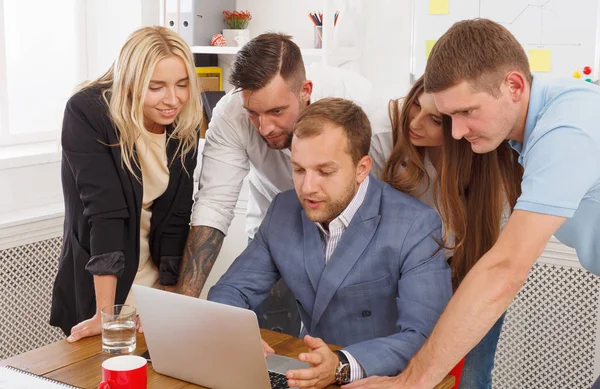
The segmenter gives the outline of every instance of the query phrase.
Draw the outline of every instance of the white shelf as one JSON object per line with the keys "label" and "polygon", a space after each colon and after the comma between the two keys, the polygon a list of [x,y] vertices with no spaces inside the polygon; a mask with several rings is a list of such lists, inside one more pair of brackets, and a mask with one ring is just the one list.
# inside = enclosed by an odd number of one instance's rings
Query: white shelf
{"label": "white shelf", "polygon": [[240,47],[230,47],[226,46],[222,47],[218,46],[190,46],[192,53],[215,54],[236,54]]}
{"label": "white shelf", "polygon": [[[215,54],[226,54],[233,55],[237,53],[240,47],[231,47],[227,46],[223,47],[213,46],[190,46],[192,53]],[[301,49],[303,56],[322,56],[322,49]]]}

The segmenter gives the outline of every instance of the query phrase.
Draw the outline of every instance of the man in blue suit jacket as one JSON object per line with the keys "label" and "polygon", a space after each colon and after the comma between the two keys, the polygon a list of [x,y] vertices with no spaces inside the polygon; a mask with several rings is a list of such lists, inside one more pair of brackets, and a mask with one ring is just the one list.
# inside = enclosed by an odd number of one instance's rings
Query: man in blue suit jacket
{"label": "man in blue suit jacket", "polygon": [[[293,386],[322,388],[334,382],[345,383],[371,375],[396,375],[402,370],[430,333],[451,296],[450,270],[439,247],[441,222],[436,212],[418,201],[369,176],[371,160],[368,156],[371,134],[370,124],[362,109],[349,101],[341,99],[322,99],[305,109],[295,124],[291,158],[295,190],[279,194],[273,201],[255,238],[210,291],[208,298],[213,301],[253,309],[260,304],[276,281],[282,277],[295,295],[306,336],[305,341],[311,352],[299,354],[299,359],[311,363],[311,368],[287,372],[288,384]],[[332,352],[324,342],[344,346],[342,352]]]}

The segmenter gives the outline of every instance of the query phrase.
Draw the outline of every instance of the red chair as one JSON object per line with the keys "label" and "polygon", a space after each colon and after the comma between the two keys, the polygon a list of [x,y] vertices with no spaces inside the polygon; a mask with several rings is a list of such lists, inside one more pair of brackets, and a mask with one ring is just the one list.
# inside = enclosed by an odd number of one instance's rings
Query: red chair
{"label": "red chair", "polygon": [[455,385],[450,389],[458,389],[460,382],[461,377],[464,364],[464,357],[449,373],[449,375],[451,375],[455,377]]}

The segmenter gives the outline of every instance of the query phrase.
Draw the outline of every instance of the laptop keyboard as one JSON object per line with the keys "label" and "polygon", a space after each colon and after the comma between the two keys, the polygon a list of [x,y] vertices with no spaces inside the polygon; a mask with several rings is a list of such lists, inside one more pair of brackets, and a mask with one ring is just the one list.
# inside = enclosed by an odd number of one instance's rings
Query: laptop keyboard
{"label": "laptop keyboard", "polygon": [[289,389],[288,387],[286,375],[278,373],[270,371],[268,371],[272,389]]}

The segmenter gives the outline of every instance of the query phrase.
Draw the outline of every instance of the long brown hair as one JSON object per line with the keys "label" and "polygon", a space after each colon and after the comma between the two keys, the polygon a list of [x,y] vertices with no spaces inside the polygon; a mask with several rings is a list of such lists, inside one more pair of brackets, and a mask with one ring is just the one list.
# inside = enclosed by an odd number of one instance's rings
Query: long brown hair
{"label": "long brown hair", "polygon": [[[425,147],[414,147],[411,142],[408,130],[409,126],[409,112],[411,108],[424,89],[422,76],[415,83],[405,98],[401,108],[399,100],[391,100],[388,105],[388,112],[391,123],[394,148],[384,167],[382,174],[382,179],[397,189],[412,196],[417,197],[423,194],[427,189],[431,183],[424,165],[424,157]],[[424,190],[418,191],[424,181],[427,183]]]}
{"label": "long brown hair", "polygon": [[[392,123],[394,149],[384,168],[383,179],[399,190],[415,196],[420,196],[418,189],[427,178],[429,185],[434,185],[434,199],[445,228],[442,246],[454,251],[450,264],[452,271],[452,281],[455,289],[478,260],[494,245],[499,235],[503,213],[506,207],[513,208],[521,192],[520,186],[523,170],[519,164],[516,152],[504,141],[497,149],[485,154],[476,154],[471,149],[470,143],[463,139],[457,141],[451,136],[452,125],[450,116],[442,115],[443,144],[441,165],[436,178],[430,181],[424,166],[424,158],[425,148],[412,145],[409,136],[409,119],[408,114],[412,105],[424,90],[422,78],[417,81],[404,100],[402,108],[399,113],[397,100],[390,102],[390,119]],[[447,243],[450,232],[455,236],[455,243],[451,248]]]}

